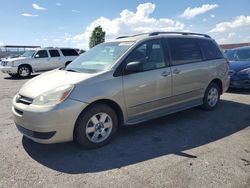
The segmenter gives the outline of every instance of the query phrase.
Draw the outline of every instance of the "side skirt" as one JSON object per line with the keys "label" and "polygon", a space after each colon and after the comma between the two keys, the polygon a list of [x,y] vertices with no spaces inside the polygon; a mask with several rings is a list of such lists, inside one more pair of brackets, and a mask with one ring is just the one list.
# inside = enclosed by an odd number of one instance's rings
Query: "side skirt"
{"label": "side skirt", "polygon": [[203,104],[202,99],[196,99],[194,100],[180,104],[176,105],[170,107],[157,110],[153,112],[147,113],[138,117],[129,120],[123,125],[131,125],[140,123],[154,119],[171,114],[188,109],[198,106],[202,105]]}

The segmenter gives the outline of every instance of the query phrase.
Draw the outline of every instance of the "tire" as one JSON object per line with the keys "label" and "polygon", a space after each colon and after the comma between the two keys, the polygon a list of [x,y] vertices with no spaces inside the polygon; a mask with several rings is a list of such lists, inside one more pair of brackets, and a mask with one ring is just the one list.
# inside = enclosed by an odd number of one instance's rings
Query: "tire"
{"label": "tire", "polygon": [[117,116],[115,112],[110,106],[103,104],[97,104],[90,107],[85,111],[82,112],[79,116],[75,126],[74,136],[74,140],[82,146],[86,148],[93,149],[101,147],[105,145],[110,142],[110,141],[114,136],[117,131],[118,127],[118,120]]}
{"label": "tire", "polygon": [[10,76],[14,78],[18,76],[18,74],[8,73]]}
{"label": "tire", "polygon": [[202,108],[205,110],[211,110],[209,111],[216,109],[217,105],[218,106],[220,99],[220,90],[219,86],[215,83],[210,83],[206,90],[203,100],[203,103]]}
{"label": "tire", "polygon": [[25,65],[21,65],[20,67],[19,65],[18,72],[18,76],[22,78],[26,78],[30,76],[31,72],[31,68],[29,66]]}

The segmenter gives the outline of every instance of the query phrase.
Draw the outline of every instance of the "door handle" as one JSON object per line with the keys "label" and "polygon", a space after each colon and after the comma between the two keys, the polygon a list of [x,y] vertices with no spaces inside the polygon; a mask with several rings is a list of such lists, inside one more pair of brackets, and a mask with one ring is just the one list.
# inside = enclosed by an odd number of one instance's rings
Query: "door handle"
{"label": "door handle", "polygon": [[181,71],[178,69],[174,69],[173,72],[175,74],[179,74]]}
{"label": "door handle", "polygon": [[165,71],[163,72],[162,72],[161,76],[166,77],[170,75],[170,72]]}

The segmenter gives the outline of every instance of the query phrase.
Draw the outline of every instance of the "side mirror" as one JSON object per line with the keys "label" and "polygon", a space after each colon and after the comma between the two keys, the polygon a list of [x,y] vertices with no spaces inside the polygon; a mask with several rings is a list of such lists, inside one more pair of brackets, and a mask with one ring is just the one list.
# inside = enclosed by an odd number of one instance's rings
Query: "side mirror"
{"label": "side mirror", "polygon": [[130,62],[126,65],[125,72],[127,73],[131,73],[142,72],[143,70],[143,66],[142,62],[136,61],[134,62]]}
{"label": "side mirror", "polygon": [[35,58],[39,58],[39,54],[37,54],[36,53]]}

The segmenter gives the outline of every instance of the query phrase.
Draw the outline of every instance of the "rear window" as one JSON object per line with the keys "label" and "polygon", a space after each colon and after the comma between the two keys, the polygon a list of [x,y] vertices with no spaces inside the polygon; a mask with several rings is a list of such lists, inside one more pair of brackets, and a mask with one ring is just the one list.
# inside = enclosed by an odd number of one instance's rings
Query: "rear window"
{"label": "rear window", "polygon": [[59,50],[49,50],[50,56],[53,57],[59,57],[60,55],[58,51]]}
{"label": "rear window", "polygon": [[202,59],[201,53],[200,49],[198,45],[194,39],[186,38],[169,38],[168,40],[167,38],[170,47],[170,51],[173,64],[175,65],[191,63],[201,61]]}
{"label": "rear window", "polygon": [[76,50],[72,49],[61,49],[61,53],[62,52],[64,56],[78,56],[79,55]]}
{"label": "rear window", "polygon": [[198,41],[201,48],[203,52],[204,56],[205,59],[208,60],[223,58],[223,56],[221,52],[218,47],[217,47],[213,41],[209,40],[203,40],[199,39]]}

